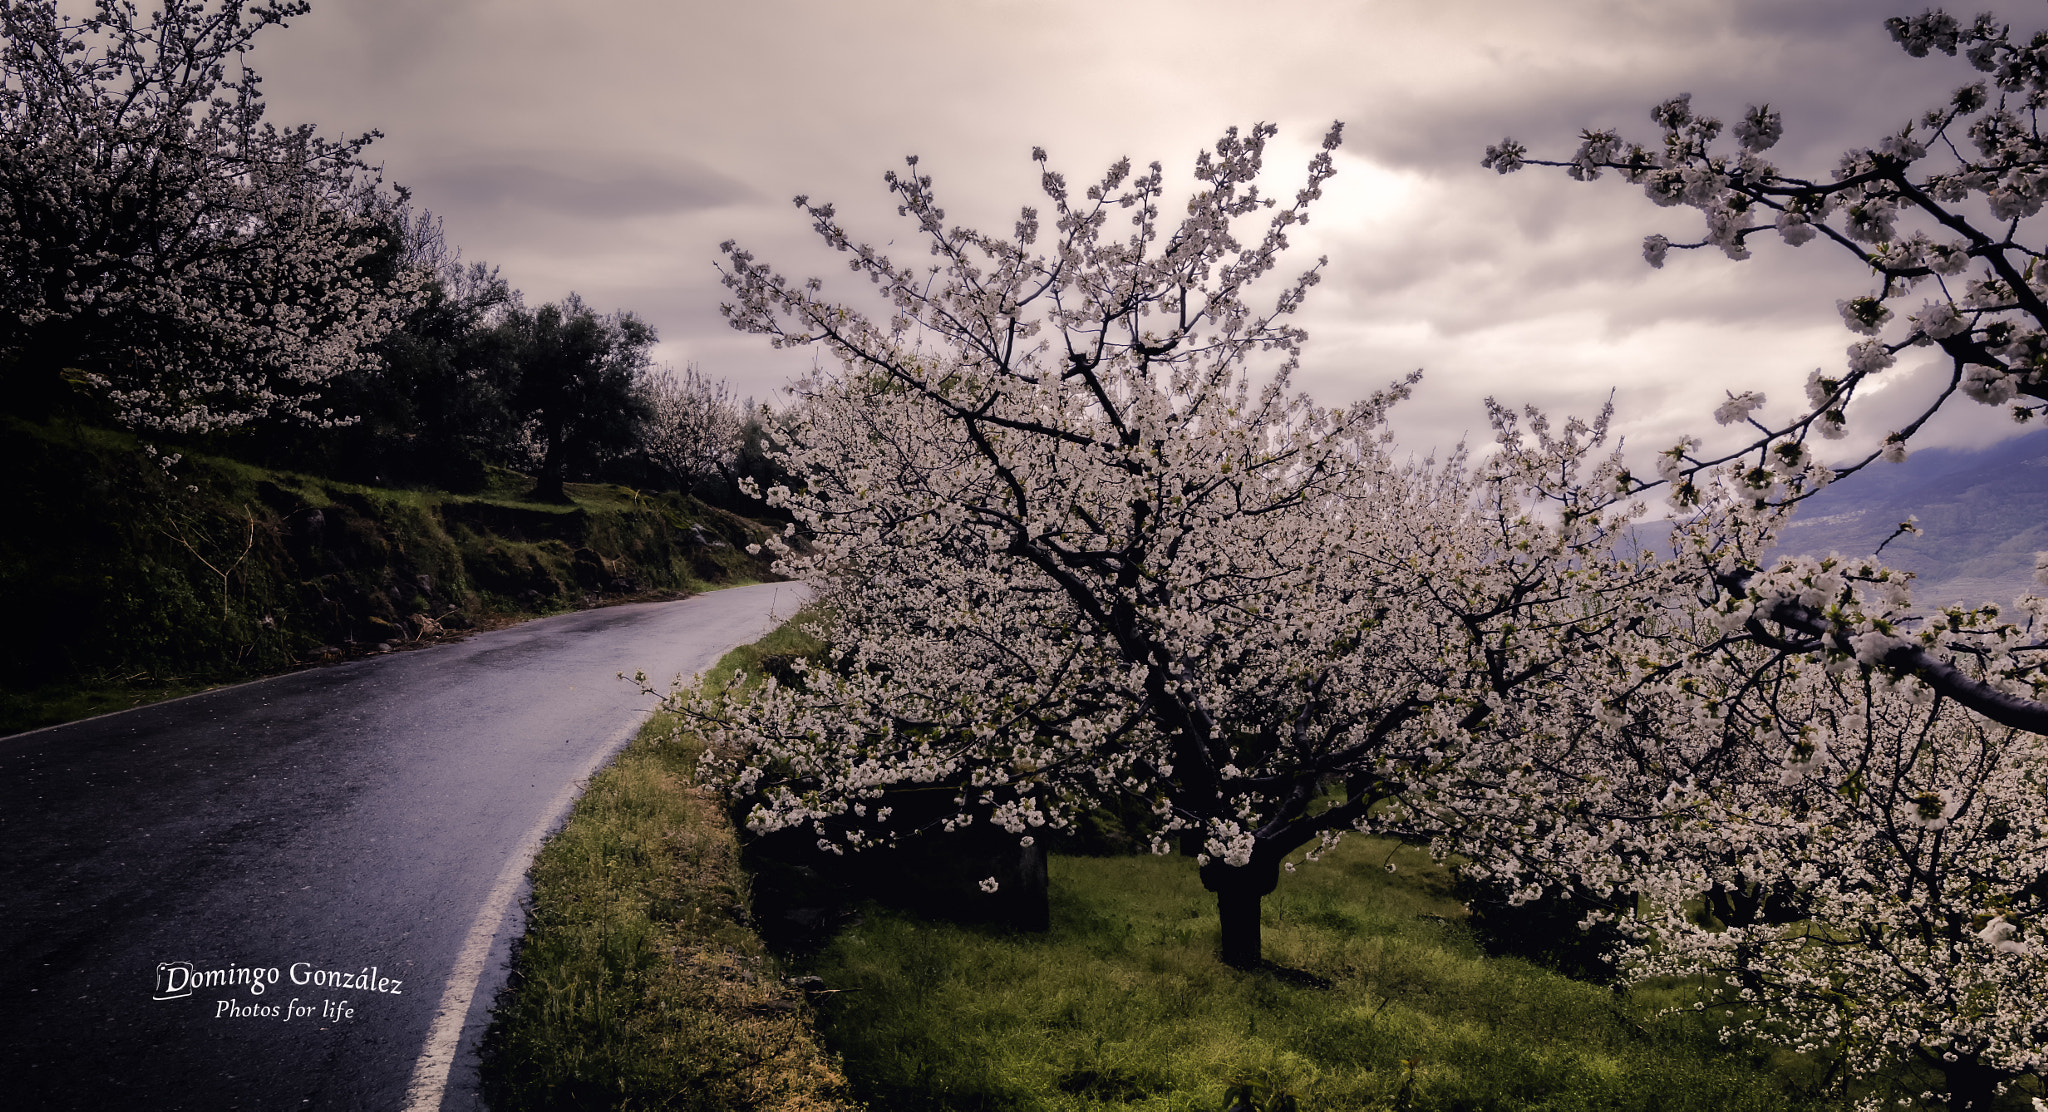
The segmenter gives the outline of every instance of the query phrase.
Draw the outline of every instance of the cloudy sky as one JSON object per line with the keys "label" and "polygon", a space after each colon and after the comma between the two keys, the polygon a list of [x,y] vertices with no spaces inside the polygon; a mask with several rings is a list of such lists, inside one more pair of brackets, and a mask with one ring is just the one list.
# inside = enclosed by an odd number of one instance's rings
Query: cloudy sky
{"label": "cloudy sky", "polygon": [[[1399,416],[1402,440],[1422,448],[1485,432],[1482,397],[1588,414],[1613,391],[1631,445],[1664,447],[1683,431],[1705,432],[1724,389],[1760,389],[1789,405],[1811,368],[1840,365],[1849,339],[1834,302],[1869,291],[1868,276],[1837,249],[1762,244],[1748,263],[1692,252],[1653,272],[1638,253],[1646,233],[1698,238],[1697,212],[1659,209],[1618,179],[1583,185],[1539,169],[1504,178],[1478,166],[1485,145],[1512,134],[1540,155],[1567,156],[1586,125],[1654,139],[1648,106],[1681,91],[1723,119],[1763,101],[1783,110],[1787,135],[1772,155],[1787,170],[1823,177],[1846,146],[1871,144],[1976,75],[1957,58],[1908,59],[1881,23],[1906,9],[1863,0],[1008,0],[316,0],[313,13],[260,39],[254,56],[277,123],[316,122],[327,134],[383,131],[372,152],[471,258],[493,263],[536,304],[576,291],[599,309],[630,308],[659,327],[662,359],[698,366],[764,398],[811,364],[725,327],[718,313],[717,244],[732,237],[795,276],[851,277],[811,242],[792,195],[835,201],[852,235],[878,244],[909,235],[880,179],[914,152],[954,222],[1006,230],[1036,191],[1035,144],[1073,181],[1091,180],[1120,155],[1163,163],[1177,192],[1196,154],[1230,124],[1277,123],[1281,138],[1267,165],[1275,192],[1290,194],[1330,120],[1347,123],[1338,174],[1293,254],[1332,261],[1302,320],[1313,336],[1298,383],[1326,403],[1344,402],[1419,366],[1426,384]],[[2018,430],[1973,405],[1921,443],[1973,443]],[[1927,380],[1907,358],[1862,425],[1875,430]],[[2027,33],[2048,23],[2043,4],[2010,0],[1993,9]]]}

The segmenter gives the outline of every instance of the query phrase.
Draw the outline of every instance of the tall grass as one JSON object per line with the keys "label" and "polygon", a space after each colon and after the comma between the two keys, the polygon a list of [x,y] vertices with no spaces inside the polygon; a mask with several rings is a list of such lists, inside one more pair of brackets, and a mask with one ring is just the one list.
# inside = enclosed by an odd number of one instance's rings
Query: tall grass
{"label": "tall grass", "polygon": [[711,795],[690,783],[698,747],[672,720],[657,717],[614,762],[594,778],[563,829],[546,844],[532,867],[532,906],[511,981],[498,999],[484,1052],[484,1092],[498,1112],[525,1110],[663,1109],[677,1112],[812,1111],[839,1108],[840,1077],[811,1032],[809,1006],[746,924],[746,884],[734,835]]}

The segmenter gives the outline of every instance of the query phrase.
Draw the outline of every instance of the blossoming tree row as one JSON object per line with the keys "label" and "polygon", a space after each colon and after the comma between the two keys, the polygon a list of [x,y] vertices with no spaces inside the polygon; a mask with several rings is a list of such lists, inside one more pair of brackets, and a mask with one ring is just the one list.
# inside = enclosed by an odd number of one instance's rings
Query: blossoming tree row
{"label": "blossoming tree row", "polygon": [[[1385,430],[1412,377],[1348,408],[1322,408],[1288,387],[1304,335],[1289,322],[1321,264],[1254,296],[1334,170],[1335,128],[1291,197],[1259,191],[1267,127],[1229,132],[1198,159],[1185,219],[1163,220],[1164,173],[1120,163],[1077,195],[1037,151],[1046,210],[1023,209],[1009,238],[950,225],[917,165],[887,181],[930,249],[930,263],[903,265],[847,233],[832,206],[797,199],[819,236],[875,287],[867,307],[827,298],[820,280],[792,281],[728,242],[729,319],[778,345],[821,344],[838,364],[807,379],[775,450],[797,483],[765,492],[794,516],[781,566],[819,586],[831,616],[829,662],[744,698],[700,697],[692,703],[756,832],[801,829],[836,853],[987,823],[1028,844],[1107,800],[1142,801],[1158,815],[1157,853],[1179,842],[1217,896],[1225,960],[1258,963],[1258,903],[1288,871],[1356,829],[1431,841],[1526,899],[1563,882],[1606,898],[1639,934],[1636,974],[1757,969],[1735,1000],[1756,1032],[1832,1053],[1850,1078],[1909,1053],[1931,1055],[1966,1101],[2037,1068],[2034,1027],[1998,1016],[2041,1013],[2037,920],[2044,795],[2033,750],[1992,745],[2009,735],[1891,659],[1903,646],[1940,662],[1962,689],[2025,701],[2033,689],[2009,664],[2025,635],[1980,615],[1959,617],[1933,640],[1837,626],[1847,612],[1893,615],[1911,605],[1901,577],[1871,561],[1763,561],[1788,507],[1751,468],[1681,458],[1684,515],[1662,551],[1636,543],[1637,483],[1604,445],[1607,417],[1561,423],[1489,403],[1496,441],[1479,457],[1397,458]],[[1843,992],[1814,988],[1896,966],[1970,1005],[1944,1026],[1929,1009],[1859,1026]],[[1866,866],[1831,873],[1874,827],[1990,831],[2005,833],[1888,842]],[[1683,910],[1701,892],[1736,930],[1700,930]],[[1910,954],[1882,914],[1941,935]],[[1956,884],[1893,883],[1930,859]],[[1820,944],[1860,955],[1852,968],[1821,963]],[[1901,727],[1930,755],[1900,758]]]}

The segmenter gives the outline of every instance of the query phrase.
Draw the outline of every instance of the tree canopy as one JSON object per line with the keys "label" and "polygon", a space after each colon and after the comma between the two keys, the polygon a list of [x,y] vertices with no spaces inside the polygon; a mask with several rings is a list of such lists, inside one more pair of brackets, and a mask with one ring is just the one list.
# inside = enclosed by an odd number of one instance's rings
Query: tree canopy
{"label": "tree canopy", "polygon": [[[1606,675],[1576,664],[1654,627],[1654,610],[1698,573],[1696,563],[1657,559],[1627,543],[1617,459],[1599,454],[1606,422],[1552,424],[1495,406],[1496,445],[1485,460],[1396,461],[1385,423],[1413,376],[1350,408],[1324,409],[1288,387],[1303,333],[1287,320],[1317,276],[1312,267],[1261,305],[1252,296],[1334,169],[1335,127],[1287,208],[1263,197],[1257,182],[1270,126],[1226,133],[1194,167],[1200,188],[1177,225],[1160,222],[1161,168],[1131,179],[1123,162],[1075,199],[1059,174],[1041,169],[1054,243],[1035,254],[1040,214],[1024,209],[1013,241],[947,225],[924,176],[888,176],[941,262],[923,275],[846,236],[830,207],[799,200],[820,234],[881,286],[895,314],[886,326],[727,247],[733,324],[783,343],[823,343],[843,365],[804,384],[780,456],[802,487],[771,490],[814,547],[782,564],[827,592],[840,655],[830,674],[710,713],[743,757],[735,782],[761,794],[750,821],[758,831],[808,825],[827,843],[857,845],[926,825],[995,824],[1026,840],[1107,799],[1139,799],[1158,811],[1161,852],[1177,835],[1218,897],[1228,961],[1258,962],[1257,908],[1289,853],[1371,825],[1480,846],[1480,831],[1525,823],[1526,793],[1584,796],[1582,740],[1598,735]],[[918,783],[951,794],[952,806],[891,828],[887,790]],[[1241,242],[1234,222],[1267,212],[1262,234]],[[1127,237],[1104,233],[1116,211],[1130,212]],[[1263,373],[1249,361],[1264,350],[1279,360]]]}
{"label": "tree canopy", "polygon": [[562,485],[570,472],[627,453],[637,444],[642,425],[650,415],[639,381],[657,333],[631,312],[599,315],[572,293],[565,301],[533,310],[513,309],[498,327],[516,370],[510,400],[514,413],[528,423],[536,442],[539,469],[534,496],[549,501],[568,501]]}
{"label": "tree canopy", "polygon": [[325,383],[372,360],[371,348],[409,308],[423,276],[411,271],[380,273],[375,258],[389,247],[391,198],[359,157],[373,135],[329,141],[308,125],[282,129],[265,122],[258,77],[241,64],[256,33],[307,11],[305,3],[163,1],[144,25],[130,3],[96,0],[93,15],[75,20],[54,0],[0,1],[0,368],[7,390],[27,412],[46,411],[76,389],[90,389],[119,421],[136,428],[200,434],[274,416],[314,425],[348,420],[320,399]]}

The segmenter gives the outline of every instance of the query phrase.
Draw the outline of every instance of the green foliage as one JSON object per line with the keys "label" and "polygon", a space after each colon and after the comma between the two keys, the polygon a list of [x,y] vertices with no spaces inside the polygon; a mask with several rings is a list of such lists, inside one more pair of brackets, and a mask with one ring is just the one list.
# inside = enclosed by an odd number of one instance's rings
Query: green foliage
{"label": "green foliage", "polygon": [[825,643],[810,633],[810,628],[823,617],[817,608],[807,608],[760,640],[734,649],[723,656],[705,675],[702,681],[705,686],[719,690],[729,689],[737,678],[747,687],[758,685],[767,675],[774,675],[786,683],[792,662],[800,658],[814,662],[822,660]]}
{"label": "green foliage", "polygon": [[767,577],[766,562],[744,553],[762,527],[682,495],[646,496],[623,487],[573,485],[568,505],[536,504],[504,496],[532,485],[523,475],[493,471],[480,497],[388,490],[287,473],[216,457],[188,456],[169,474],[145,457],[131,436],[87,428],[27,424],[10,418],[0,424],[0,466],[14,483],[0,540],[0,588],[10,612],[9,634],[0,640],[0,734],[391,645],[621,597],[660,597]]}
{"label": "green foliage", "polygon": [[637,445],[640,424],[650,415],[637,385],[657,335],[651,326],[628,312],[599,316],[572,293],[564,302],[529,311],[514,308],[499,327],[516,370],[510,401],[515,414],[531,423],[542,448],[540,475],[532,497],[549,502],[565,501],[564,478],[625,454]]}
{"label": "green foliage", "polygon": [[433,273],[413,309],[375,346],[376,359],[336,377],[326,391],[335,411],[354,419],[338,427],[310,429],[282,422],[261,422],[249,437],[222,441],[219,449],[271,464],[358,482],[386,485],[417,485],[476,494],[487,484],[489,464],[511,462],[518,424],[509,404],[517,372],[507,335],[494,325],[518,303],[518,296],[493,268],[451,260],[437,220],[423,213],[409,222],[400,219],[391,236],[402,262]]}
{"label": "green foliage", "polygon": [[1316,864],[1304,866],[1265,901],[1264,946],[1279,967],[1245,973],[1217,963],[1213,898],[1200,887],[1193,862],[1176,857],[1053,858],[1053,931],[1041,936],[945,925],[876,909],[822,952],[811,968],[833,990],[821,1018],[828,1045],[843,1054],[856,1097],[893,1111],[981,1109],[1052,1110],[1281,1108],[1291,1099],[1302,1112],[1325,1110],[1773,1110],[1802,1107],[1797,1092],[1752,1060],[1723,1052],[1704,1025],[1643,1020],[1616,994],[1513,959],[1487,959],[1465,931],[1448,875],[1415,851],[1355,838]]}
{"label": "green foliage", "polygon": [[533,906],[511,980],[497,1002],[484,1053],[484,1083],[491,1106],[506,1112],[534,1109],[779,1110],[797,1112],[838,1108],[841,1080],[811,1033],[808,1005],[745,923],[747,880],[739,865],[737,841],[712,795],[691,785],[698,743],[669,719],[656,719],[589,787],[566,826],[545,845],[533,866]]}

